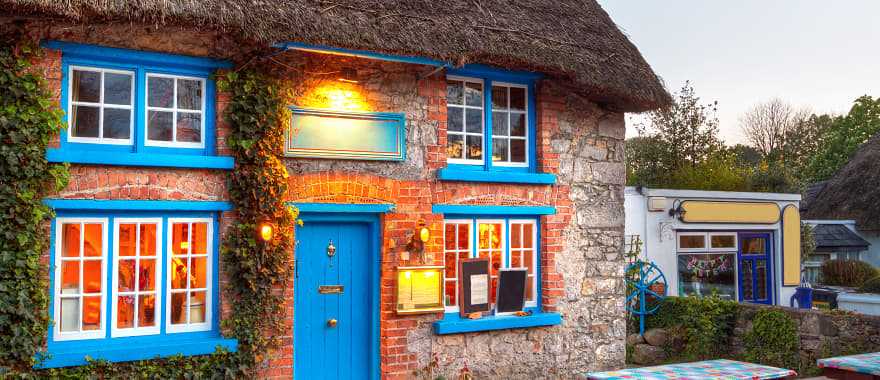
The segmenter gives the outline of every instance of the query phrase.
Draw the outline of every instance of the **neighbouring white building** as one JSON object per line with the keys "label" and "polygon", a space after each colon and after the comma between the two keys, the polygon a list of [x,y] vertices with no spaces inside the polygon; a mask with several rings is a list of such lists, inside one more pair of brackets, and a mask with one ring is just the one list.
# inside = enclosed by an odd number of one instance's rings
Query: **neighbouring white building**
{"label": "neighbouring white building", "polygon": [[673,296],[717,294],[724,298],[744,302],[787,305],[796,288],[801,283],[799,194],[704,191],[627,187],[625,191],[625,232],[628,244],[638,238],[642,243],[640,258],[653,262],[664,272],[668,285],[667,294]]}

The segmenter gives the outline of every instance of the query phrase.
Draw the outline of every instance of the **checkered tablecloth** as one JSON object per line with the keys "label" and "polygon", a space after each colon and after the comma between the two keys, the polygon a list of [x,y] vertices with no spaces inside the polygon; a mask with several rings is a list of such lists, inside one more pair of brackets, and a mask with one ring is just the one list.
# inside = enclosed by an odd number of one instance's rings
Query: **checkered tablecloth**
{"label": "checkered tablecloth", "polygon": [[872,353],[821,359],[817,361],[818,368],[831,368],[860,373],[880,376],[880,352]]}
{"label": "checkered tablecloth", "polygon": [[722,359],[697,362],[628,369],[614,371],[591,373],[587,374],[587,379],[598,380],[617,380],[628,379],[651,380],[667,380],[671,379],[684,380],[723,379],[751,379],[755,380],[770,379],[776,379],[797,375],[796,371],[749,363]]}

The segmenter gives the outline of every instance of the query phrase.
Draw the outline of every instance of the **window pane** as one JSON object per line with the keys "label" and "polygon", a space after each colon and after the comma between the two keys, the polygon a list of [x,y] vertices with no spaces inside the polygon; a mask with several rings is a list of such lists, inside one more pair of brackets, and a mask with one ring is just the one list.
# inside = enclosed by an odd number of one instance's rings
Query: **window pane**
{"label": "window pane", "polygon": [[492,114],[492,134],[498,136],[508,136],[508,113],[495,111]]}
{"label": "window pane", "polygon": [[201,114],[195,113],[191,113],[179,112],[177,115],[178,119],[177,124],[176,141],[181,142],[195,142],[197,143],[201,141]]}
{"label": "window pane", "polygon": [[763,238],[747,238],[742,241],[743,244],[742,251],[743,254],[757,255],[761,255],[765,254],[765,246],[766,240]]}
{"label": "window pane", "polygon": [[150,291],[155,290],[156,286],[156,259],[140,259],[139,265],[138,291]]}
{"label": "window pane", "polygon": [[519,139],[510,139],[510,161],[513,162],[523,163],[526,162],[526,151],[525,140]]}
{"label": "window pane", "polygon": [[711,235],[711,248],[736,248],[736,235]]}
{"label": "window pane", "polygon": [[533,301],[535,300],[534,293],[534,283],[535,279],[534,276],[527,276],[526,283],[526,301]]}
{"label": "window pane", "polygon": [[190,319],[189,323],[201,323],[205,322],[206,300],[206,291],[197,291],[192,293],[190,300]]}
{"label": "window pane", "polygon": [[518,110],[525,110],[525,106],[526,102],[525,93],[526,90],[523,88],[510,87],[510,105],[511,109]]}
{"label": "window pane", "polygon": [[447,130],[455,132],[459,132],[463,130],[463,109],[456,107],[449,107],[447,110]]}
{"label": "window pane", "polygon": [[492,101],[493,109],[507,109],[507,87],[496,86],[492,86]]}
{"label": "window pane", "polygon": [[104,80],[104,104],[131,105],[132,83],[132,76],[127,74],[109,73],[105,73]]}
{"label": "window pane", "polygon": [[124,257],[133,256],[136,254],[136,224],[120,224],[118,228],[118,249],[119,255]]}
{"label": "window pane", "polygon": [[187,258],[172,258],[171,277],[171,289],[187,289],[187,280],[189,276],[188,266],[188,262]]}
{"label": "window pane", "polygon": [[494,277],[490,279],[491,284],[490,291],[490,303],[494,305],[496,301],[497,291],[497,277]]}
{"label": "window pane", "polygon": [[120,260],[118,263],[118,290],[122,292],[129,292],[135,290],[134,286],[136,271],[136,260]]}
{"label": "window pane", "polygon": [[201,104],[202,92],[201,88],[202,83],[201,81],[182,79],[178,79],[177,82],[178,87],[177,90],[177,107],[181,109],[196,110],[202,110]]}
{"label": "window pane", "polygon": [[152,107],[173,108],[174,79],[161,77],[148,77],[148,106]]}
{"label": "window pane", "polygon": [[501,244],[501,225],[496,223],[489,224],[483,223],[479,223],[479,249],[499,249]]}
{"label": "window pane", "polygon": [[131,115],[131,110],[125,109],[104,108],[103,135],[104,138],[121,139],[127,139],[130,137]]}
{"label": "window pane", "polygon": [[755,260],[755,275],[757,284],[756,291],[757,295],[757,299],[763,300],[767,299],[767,280],[766,261],[762,260]]}
{"label": "window pane", "polygon": [[510,135],[515,136],[524,137],[526,128],[525,127],[525,114],[519,113],[511,113],[510,116]]}
{"label": "window pane", "polygon": [[499,250],[493,250],[490,255],[490,259],[491,273],[492,276],[498,276],[498,271],[501,267],[502,264],[501,253]]}
{"label": "window pane", "polygon": [[91,330],[96,330],[100,329],[101,313],[101,296],[92,296],[90,297],[83,297],[83,307],[82,326],[82,330],[86,331]]}
{"label": "window pane", "polygon": [[172,248],[173,254],[178,255],[186,255],[189,251],[189,241],[188,243],[189,235],[189,224],[185,223],[174,223],[172,226]]}
{"label": "window pane", "polygon": [[80,261],[62,261],[61,268],[61,294],[79,294],[80,274]]}
{"label": "window pane", "polygon": [[501,161],[505,162],[508,161],[508,140],[503,138],[492,138],[493,144],[492,157],[493,161]]}
{"label": "window pane", "polygon": [[445,306],[455,306],[456,304],[456,281],[445,281]]}
{"label": "window pane", "polygon": [[101,272],[102,264],[101,260],[87,260],[83,262],[83,283],[84,293],[99,293],[101,292],[104,279]]}
{"label": "window pane", "polygon": [[147,128],[148,132],[148,137],[150,140],[161,141],[172,141],[172,137],[173,127],[172,123],[173,113],[169,112],[153,111],[149,111],[148,116]]}
{"label": "window pane", "polygon": [[207,254],[207,223],[201,222],[199,223],[192,223],[192,254]]}
{"label": "window pane", "polygon": [[460,105],[463,104],[463,91],[462,82],[458,81],[447,81],[447,104],[456,104]]}
{"label": "window pane", "polygon": [[180,293],[171,293],[171,324],[179,324],[186,323],[186,295],[185,291]]}
{"label": "window pane", "polygon": [[522,255],[522,251],[516,250],[511,250],[510,255],[511,262],[510,263],[509,267],[512,268],[518,268],[522,267],[522,261],[521,259]]}
{"label": "window pane", "polygon": [[734,299],[736,286],[735,281],[734,255],[728,254],[682,254],[678,255],[679,286],[680,292],[684,295],[709,296],[715,291],[723,298],[730,300]]}
{"label": "window pane", "polygon": [[445,277],[448,279],[453,279],[457,278],[456,274],[457,268],[457,253],[453,251],[454,252],[445,252]]}
{"label": "window pane", "polygon": [[534,248],[535,246],[533,240],[533,224],[522,224],[523,232],[523,247],[528,248]]}
{"label": "window pane", "polygon": [[452,250],[456,249],[456,224],[446,224],[444,229],[445,229],[444,233],[445,247],[448,250]]}
{"label": "window pane", "polygon": [[511,224],[510,233],[511,249],[521,248],[522,246],[521,232],[522,224]]}
{"label": "window pane", "polygon": [[127,295],[117,297],[117,321],[116,319],[117,328],[129,328],[134,327],[134,296]]}
{"label": "window pane", "polygon": [[466,129],[468,133],[478,133],[482,134],[483,130],[482,123],[482,115],[481,111],[473,109],[465,109],[465,118]]}
{"label": "window pane", "polygon": [[687,249],[701,248],[705,248],[705,237],[702,235],[679,235],[679,247]]}
{"label": "window pane", "polygon": [[482,159],[482,136],[467,136],[467,159]]}
{"label": "window pane", "polygon": [[99,137],[99,132],[98,128],[99,122],[99,107],[73,105],[71,120],[73,121],[72,130],[72,136],[77,137],[88,137],[95,138]]}
{"label": "window pane", "polygon": [[193,257],[191,260],[192,265],[190,279],[190,288],[206,288],[207,261],[207,257]]}
{"label": "window pane", "polygon": [[155,295],[139,295],[138,316],[138,323],[139,327],[146,327],[155,326]]}
{"label": "window pane", "polygon": [[535,273],[534,266],[534,251],[530,250],[523,252],[523,267],[527,268],[528,270],[527,269],[528,274],[532,275]]}
{"label": "window pane", "polygon": [[464,147],[463,146],[463,137],[460,135],[455,135],[449,134],[447,137],[447,154],[448,158],[463,158]]}
{"label": "window pane", "polygon": [[73,70],[72,85],[72,100],[76,102],[89,102],[96,103],[100,102],[101,73],[99,72],[78,70]]}
{"label": "window pane", "polygon": [[84,247],[83,245],[84,256],[89,257],[97,257],[102,256],[103,250],[102,237],[102,224],[84,224]]}
{"label": "window pane", "polygon": [[141,224],[140,227],[140,256],[156,256],[156,224]]}
{"label": "window pane", "polygon": [[80,241],[80,224],[62,224],[62,257],[79,257]]}
{"label": "window pane", "polygon": [[470,248],[469,231],[471,224],[463,224],[458,226],[458,248],[466,250]]}
{"label": "window pane", "polygon": [[60,331],[64,332],[77,331],[79,324],[79,298],[62,298],[60,301]]}
{"label": "window pane", "polygon": [[473,106],[481,107],[483,99],[482,94],[482,84],[477,83],[465,82],[465,101],[466,105]]}

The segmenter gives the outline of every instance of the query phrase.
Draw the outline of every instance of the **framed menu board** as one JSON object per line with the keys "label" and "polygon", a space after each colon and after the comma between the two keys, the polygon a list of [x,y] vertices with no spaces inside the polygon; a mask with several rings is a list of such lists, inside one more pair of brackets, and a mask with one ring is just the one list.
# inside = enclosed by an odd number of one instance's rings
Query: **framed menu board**
{"label": "framed menu board", "polygon": [[444,310],[443,295],[443,266],[420,266],[416,267],[397,267],[397,314],[405,314],[431,313]]}
{"label": "framed menu board", "polygon": [[490,300],[489,295],[490,287],[489,264],[488,258],[471,258],[459,260],[459,285],[460,315],[465,317],[469,314],[479,312],[488,312],[490,309]]}
{"label": "framed menu board", "polygon": [[526,268],[509,268],[509,269],[500,269],[499,274],[496,298],[496,314],[502,315],[515,313],[524,309],[525,302],[527,270]]}

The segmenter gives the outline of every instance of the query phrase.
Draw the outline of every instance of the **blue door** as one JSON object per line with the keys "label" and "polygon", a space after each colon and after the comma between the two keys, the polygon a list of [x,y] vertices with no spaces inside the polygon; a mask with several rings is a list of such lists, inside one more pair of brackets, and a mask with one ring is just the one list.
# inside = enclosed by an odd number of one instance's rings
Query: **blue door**
{"label": "blue door", "polygon": [[295,299],[294,320],[294,379],[364,379],[373,377],[373,353],[376,346],[372,315],[374,306],[373,279],[377,236],[373,236],[375,227],[369,223],[350,221],[334,221],[312,220],[304,218],[304,226],[297,228],[295,257],[297,264],[294,294]]}
{"label": "blue door", "polygon": [[772,271],[771,233],[739,233],[739,251],[738,255],[739,267],[739,300],[743,302],[767,304],[772,304]]}

